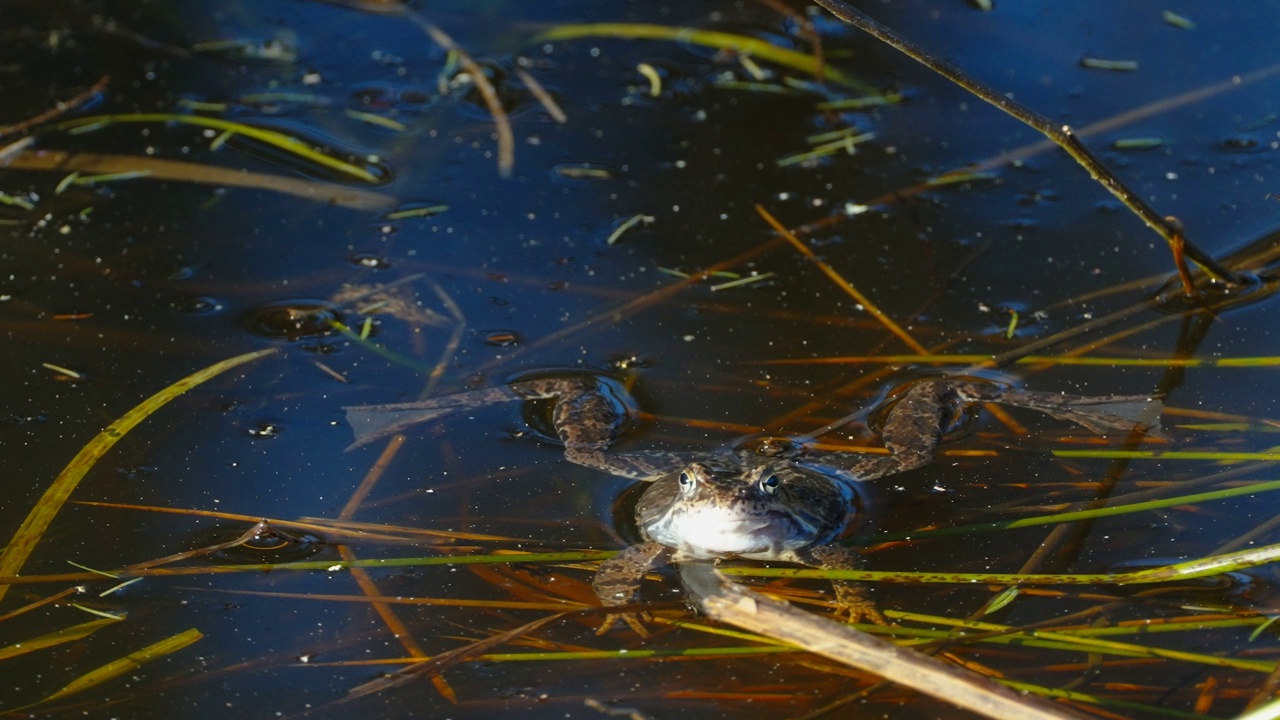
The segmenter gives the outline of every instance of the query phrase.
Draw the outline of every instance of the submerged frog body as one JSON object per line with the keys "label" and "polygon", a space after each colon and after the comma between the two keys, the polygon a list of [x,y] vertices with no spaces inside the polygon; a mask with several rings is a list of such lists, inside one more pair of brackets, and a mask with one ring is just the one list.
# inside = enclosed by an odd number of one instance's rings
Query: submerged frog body
{"label": "submerged frog body", "polygon": [[[992,402],[1034,409],[1080,424],[1096,432],[1158,428],[1161,401],[1147,396],[1088,397],[1018,391],[971,380],[945,378],[914,383],[889,410],[881,433],[888,455],[845,452],[812,452],[788,443],[769,442],[735,450],[690,453],[660,452],[611,453],[608,449],[627,419],[627,404],[616,384],[592,375],[521,380],[509,385],[413,403],[346,408],[359,445],[399,431],[412,424],[496,402],[523,399],[553,399],[552,420],[568,460],[615,475],[653,483],[643,493],[636,507],[637,525],[645,540],[603,563],[592,584],[603,604],[613,606],[634,603],[643,577],[653,565],[674,560],[736,557],[791,562],[829,569],[856,569],[862,558],[854,549],[834,543],[857,514],[855,484],[928,465],[950,417],[965,403]],[[854,617],[883,620],[854,584],[836,582],[837,603]],[[622,615],[637,631],[641,628],[632,616]]]}

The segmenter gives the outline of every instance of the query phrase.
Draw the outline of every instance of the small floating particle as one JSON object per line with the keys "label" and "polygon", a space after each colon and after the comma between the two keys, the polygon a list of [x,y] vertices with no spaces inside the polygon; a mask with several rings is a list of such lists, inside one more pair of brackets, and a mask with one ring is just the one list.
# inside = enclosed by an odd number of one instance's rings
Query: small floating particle
{"label": "small floating particle", "polygon": [[399,132],[404,132],[408,130],[408,126],[395,120],[377,114],[347,109],[343,111],[347,116],[365,123],[375,125],[393,130]]}
{"label": "small floating particle", "polygon": [[1167,10],[1162,12],[1162,19],[1168,24],[1178,28],[1190,30],[1196,27],[1195,23],[1190,19],[1186,17]]}
{"label": "small floating particle", "polygon": [[50,363],[45,362],[40,364],[45,368],[71,379],[78,380],[83,379],[84,376],[80,373],[64,367]]}
{"label": "small floating particle", "polygon": [[1124,138],[1113,141],[1112,145],[1113,149],[1122,150],[1145,150],[1160,147],[1163,143],[1162,138],[1152,137],[1146,137],[1144,138]]}
{"label": "small floating particle", "polygon": [[336,380],[343,383],[348,383],[349,381],[345,376],[321,362],[317,361],[313,361],[313,364],[319,368],[320,370]]}
{"label": "small floating particle", "polygon": [[123,614],[115,614],[90,608],[73,602],[70,606],[90,614],[113,620],[122,620],[127,616]]}
{"label": "small floating particle", "polygon": [[605,180],[612,179],[613,175],[611,171],[603,167],[584,165],[559,165],[554,168],[554,172],[562,177],[574,179],[601,180]]}
{"label": "small floating particle", "polygon": [[119,591],[132,584],[139,582],[144,578],[141,577],[136,577],[116,585],[100,593],[98,597],[105,597]]}
{"label": "small floating particle", "polygon": [[977,181],[993,180],[997,178],[994,174],[985,172],[953,172],[930,178],[925,183],[930,186],[939,186]]}
{"label": "small floating particle", "polygon": [[725,290],[758,282],[776,276],[772,271],[760,274],[743,277],[723,283],[711,286],[709,290],[714,291]]}
{"label": "small floating particle", "polygon": [[483,338],[483,342],[488,345],[499,347],[507,347],[516,345],[520,343],[521,339],[520,335],[514,331],[498,330],[486,332]]}
{"label": "small floating particle", "polygon": [[230,107],[225,103],[215,102],[199,101],[187,98],[177,100],[177,106],[186,109],[209,112],[226,112]]}
{"label": "small floating particle", "polygon": [[86,185],[129,180],[147,177],[153,174],[151,170],[141,170],[135,171],[80,176],[71,182],[76,185]]}
{"label": "small floating particle", "polygon": [[637,71],[650,82],[649,93],[650,97],[660,97],[662,90],[662,78],[655,67],[647,63],[639,63],[636,67]]}
{"label": "small floating particle", "polygon": [[1080,65],[1084,68],[1105,70],[1119,72],[1138,71],[1139,65],[1136,60],[1112,60],[1099,58],[1085,57],[1080,60]]}
{"label": "small floating particle", "polygon": [[876,107],[899,103],[903,100],[903,95],[899,93],[890,93],[882,95],[875,95],[844,99],[820,103],[817,105],[817,109],[830,110],[852,109],[852,110]]}
{"label": "small floating particle", "polygon": [[34,136],[28,136],[9,144],[0,149],[0,167],[4,167],[8,165],[19,155],[34,145],[35,141]]}
{"label": "small floating particle", "polygon": [[741,65],[755,81],[760,82],[767,80],[769,76],[762,68],[751,59],[749,55],[744,54],[740,54],[738,58]]}
{"label": "small floating particle", "polygon": [[1015,310],[1010,309],[1010,320],[1006,329],[1005,335],[1006,339],[1012,339],[1015,335],[1019,321],[1019,313]]}
{"label": "small floating particle", "polygon": [[447,205],[439,204],[422,207],[409,208],[388,213],[385,217],[386,221],[424,217],[430,216],[444,212],[450,208]]}
{"label": "small floating particle", "polygon": [[31,201],[23,197],[12,195],[6,193],[0,192],[0,204],[7,205],[20,208],[24,210],[33,210],[35,206]]}
{"label": "small floating particle", "polygon": [[54,194],[60,194],[73,184],[82,174],[78,171],[74,171],[65,177],[56,185]]}
{"label": "small floating particle", "polygon": [[653,216],[642,214],[636,214],[619,225],[609,236],[606,240],[607,245],[614,245],[622,235],[636,225],[642,223],[646,225],[653,222],[657,219]]}

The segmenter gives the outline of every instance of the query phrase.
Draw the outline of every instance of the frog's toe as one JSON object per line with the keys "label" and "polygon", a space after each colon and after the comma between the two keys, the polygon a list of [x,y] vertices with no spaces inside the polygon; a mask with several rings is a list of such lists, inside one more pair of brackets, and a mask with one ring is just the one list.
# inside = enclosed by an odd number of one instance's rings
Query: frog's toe
{"label": "frog's toe", "polygon": [[865,588],[838,584],[836,590],[837,617],[845,618],[849,623],[854,624],[862,622],[869,622],[876,625],[889,626],[889,622],[879,610],[873,600],[866,592]]}
{"label": "frog's toe", "polygon": [[650,635],[644,626],[644,622],[650,619],[648,613],[625,612],[623,613],[609,613],[604,619],[595,634],[602,635],[609,631],[619,621],[623,622],[643,638],[648,639]]}

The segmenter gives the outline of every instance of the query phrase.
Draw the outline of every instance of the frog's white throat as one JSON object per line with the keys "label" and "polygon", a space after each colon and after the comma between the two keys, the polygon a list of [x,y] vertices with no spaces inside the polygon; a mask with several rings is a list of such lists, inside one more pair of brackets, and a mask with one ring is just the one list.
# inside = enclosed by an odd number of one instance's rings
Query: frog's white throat
{"label": "frog's white throat", "polygon": [[[796,532],[795,519],[784,514],[772,512],[750,512],[712,505],[675,508],[662,521],[649,526],[648,533],[652,539],[692,557],[709,558],[728,556],[776,555],[797,545],[796,541],[804,535]],[[802,540],[799,545],[808,544]]]}

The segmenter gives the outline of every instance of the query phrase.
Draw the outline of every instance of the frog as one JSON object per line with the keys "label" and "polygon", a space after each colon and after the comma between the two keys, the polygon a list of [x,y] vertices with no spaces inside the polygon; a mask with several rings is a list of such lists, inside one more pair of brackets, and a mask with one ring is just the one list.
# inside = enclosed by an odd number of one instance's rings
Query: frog
{"label": "frog", "polygon": [[[611,451],[634,412],[635,404],[620,383],[606,376],[575,374],[524,378],[502,385],[417,402],[344,407],[356,438],[350,449],[426,421],[496,403],[514,401],[551,402],[551,421],[567,461],[615,476],[648,483],[635,506],[636,527],[643,539],[602,563],[591,584],[606,609],[635,605],[649,570],[668,563],[718,561],[732,558],[793,563],[822,569],[855,570],[864,566],[862,554],[839,540],[859,518],[859,485],[929,465],[950,423],[966,408],[989,402],[1035,410],[1079,424],[1099,434],[1136,430],[1158,435],[1162,400],[1156,395],[1086,396],[1022,390],[979,378],[948,376],[920,379],[901,389],[886,412],[880,433],[885,453],[827,451],[810,448],[809,437],[796,439],[762,437],[707,451]],[[851,622],[887,623],[860,584],[835,580],[835,606]],[[620,620],[645,636],[641,615],[623,611],[607,614],[600,633]]]}

